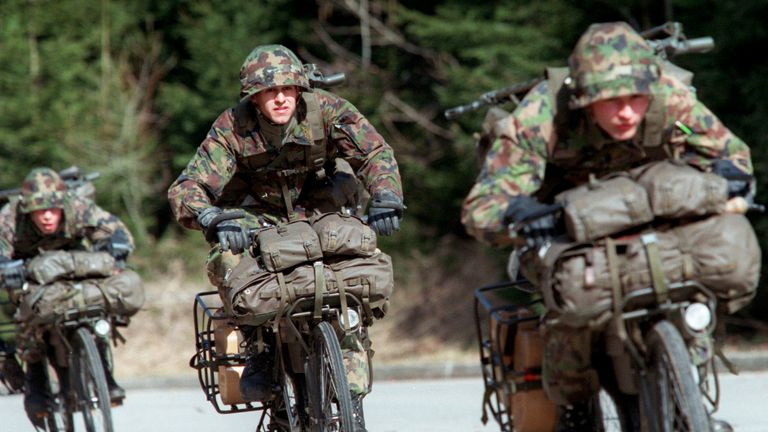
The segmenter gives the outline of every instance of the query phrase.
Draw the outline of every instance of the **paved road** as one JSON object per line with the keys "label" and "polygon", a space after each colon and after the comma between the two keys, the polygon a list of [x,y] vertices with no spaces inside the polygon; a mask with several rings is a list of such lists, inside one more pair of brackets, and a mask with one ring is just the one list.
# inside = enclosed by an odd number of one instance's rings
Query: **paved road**
{"label": "paved road", "polygon": [[[377,382],[373,393],[366,400],[366,415],[369,429],[373,432],[430,432],[434,431],[489,432],[499,430],[491,425],[483,426],[479,420],[482,385],[480,378],[465,379]],[[196,388],[154,389],[138,389],[129,389],[125,405],[114,410],[116,431],[165,432],[188,432],[222,430],[229,432],[253,431],[258,420],[254,413],[220,415],[204,400],[202,391]],[[768,432],[768,372],[744,372],[739,376],[722,376],[723,398],[719,417],[727,419],[733,424],[737,432]],[[21,396],[0,396],[0,431],[33,432],[23,413]]]}

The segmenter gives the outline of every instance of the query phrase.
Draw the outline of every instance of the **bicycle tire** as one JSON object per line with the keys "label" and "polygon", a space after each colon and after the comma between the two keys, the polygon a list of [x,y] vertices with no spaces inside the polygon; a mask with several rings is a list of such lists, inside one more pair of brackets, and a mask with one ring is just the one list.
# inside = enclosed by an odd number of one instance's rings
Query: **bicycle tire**
{"label": "bicycle tire", "polygon": [[311,384],[309,392],[313,424],[320,431],[354,432],[354,428],[351,397],[339,341],[332,326],[326,322],[321,322],[314,328],[312,336],[312,351],[310,355],[311,367],[308,374],[308,380]]}
{"label": "bicycle tire", "polygon": [[76,332],[74,338],[74,351],[72,370],[77,398],[77,408],[82,415],[87,432],[113,432],[113,427],[111,413],[111,402],[102,361],[93,336],[89,329],[81,326]]}
{"label": "bicycle tire", "polygon": [[661,432],[674,431],[710,431],[709,421],[700,389],[693,375],[692,364],[684,341],[678,330],[669,321],[661,321],[653,326],[646,339],[648,349],[649,385],[655,413],[645,413],[644,419],[657,419],[656,430]]}

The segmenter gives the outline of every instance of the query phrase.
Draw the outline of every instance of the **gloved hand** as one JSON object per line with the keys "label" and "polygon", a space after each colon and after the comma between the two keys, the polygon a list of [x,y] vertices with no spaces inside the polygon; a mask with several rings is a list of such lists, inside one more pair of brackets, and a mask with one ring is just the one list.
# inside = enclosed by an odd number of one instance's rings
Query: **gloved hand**
{"label": "gloved hand", "polygon": [[557,235],[557,219],[554,212],[546,212],[551,206],[540,203],[537,199],[529,196],[518,196],[511,199],[503,218],[504,223],[508,225],[515,224],[514,229],[517,229],[517,234],[525,239],[526,245],[530,248],[537,249]]}
{"label": "gloved hand", "polygon": [[24,261],[20,259],[18,260],[12,260],[9,258],[0,256],[0,274],[2,274],[4,284],[7,288],[18,289],[22,287],[26,279],[26,271],[24,265]]}
{"label": "gloved hand", "polygon": [[241,253],[249,247],[251,241],[248,233],[248,229],[242,226],[238,220],[228,220],[220,223],[216,226],[218,241],[220,245],[220,250],[225,251],[230,250],[232,253],[237,254]]}
{"label": "gloved hand", "polygon": [[746,173],[734,165],[732,161],[727,159],[718,159],[713,161],[712,166],[712,173],[720,176],[726,179],[728,183],[728,197],[731,198],[738,196],[745,198],[750,205],[754,200],[754,176]]}
{"label": "gloved hand", "polygon": [[212,220],[217,216],[223,212],[220,208],[215,206],[211,206],[206,208],[199,213],[197,217],[197,221],[200,226],[204,232],[206,232]]}
{"label": "gloved hand", "polygon": [[403,216],[404,206],[401,199],[393,192],[388,190],[385,190],[374,193],[368,214],[367,223],[378,235],[388,236],[400,229],[400,221]]}
{"label": "gloved hand", "polygon": [[94,248],[97,251],[107,252],[114,257],[118,267],[123,268],[128,257],[133,250],[128,237],[127,233],[121,229],[114,232],[112,236],[104,240],[97,243]]}
{"label": "gloved hand", "polygon": [[214,218],[220,215],[223,211],[219,207],[211,206],[200,212],[197,218],[198,224],[203,228],[207,240],[211,241],[215,238],[218,242],[222,251],[232,250],[230,251],[235,254],[242,253],[250,244],[250,238],[248,234],[248,230],[240,224],[239,220],[228,220],[218,223],[215,228],[215,232],[209,232],[210,225]]}

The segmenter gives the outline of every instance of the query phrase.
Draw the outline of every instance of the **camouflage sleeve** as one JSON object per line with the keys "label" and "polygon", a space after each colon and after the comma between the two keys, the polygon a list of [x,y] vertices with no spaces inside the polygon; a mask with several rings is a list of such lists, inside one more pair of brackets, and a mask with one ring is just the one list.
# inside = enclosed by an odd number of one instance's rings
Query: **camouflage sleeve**
{"label": "camouflage sleeve", "polygon": [[684,155],[691,164],[705,168],[709,167],[713,159],[730,159],[735,165],[750,175],[753,171],[749,146],[735,135],[702,103],[696,98],[695,93],[689,90],[687,86],[672,77],[665,77],[662,81],[662,88],[667,98],[667,106],[669,110],[669,121],[674,129],[673,141],[677,139],[685,144]]}
{"label": "camouflage sleeve", "polygon": [[390,190],[402,199],[403,195],[401,178],[393,150],[371,124],[349,101],[322,90],[315,90],[322,108],[324,118],[331,121],[329,139],[333,142],[338,152],[354,169],[358,176],[362,178],[370,194],[386,189]]}
{"label": "camouflage sleeve", "polygon": [[72,203],[76,229],[85,234],[92,244],[100,241],[108,239],[113,236],[116,232],[121,231],[125,233],[129,241],[131,248],[135,248],[134,238],[124,223],[116,216],[108,212],[100,207],[91,200],[82,198],[75,198]]}
{"label": "camouflage sleeve", "polygon": [[233,128],[234,122],[231,108],[221,114],[210,129],[207,136],[198,148],[196,153],[178,178],[173,182],[168,191],[168,199],[173,213],[177,221],[183,226],[190,229],[201,229],[196,221],[197,214],[221,196],[224,188],[233,176],[236,169],[236,158],[234,149],[237,142]]}
{"label": "camouflage sleeve", "polygon": [[510,199],[515,196],[532,194],[540,187],[544,177],[548,150],[555,142],[553,118],[554,114],[545,82],[531,90],[518,107],[511,115],[499,121],[495,129],[500,131],[500,136],[496,138],[487,154],[478,178],[463,203],[461,220],[467,231],[478,240],[497,246],[511,245],[512,241],[503,222],[503,217]]}
{"label": "camouflage sleeve", "polygon": [[15,251],[14,247],[16,234],[16,207],[15,202],[5,204],[0,211],[0,256],[8,258],[13,258]]}

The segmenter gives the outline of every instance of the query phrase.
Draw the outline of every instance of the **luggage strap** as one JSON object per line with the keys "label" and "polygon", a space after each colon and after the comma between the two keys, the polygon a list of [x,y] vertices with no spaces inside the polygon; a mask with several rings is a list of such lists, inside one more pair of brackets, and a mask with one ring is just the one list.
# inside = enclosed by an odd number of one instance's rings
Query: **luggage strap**
{"label": "luggage strap", "polygon": [[315,278],[315,286],[314,319],[319,320],[322,318],[323,292],[326,291],[326,282],[324,272],[323,261],[317,261],[313,263]]}
{"label": "luggage strap", "polygon": [[649,232],[641,235],[641,239],[646,251],[648,264],[650,269],[653,288],[656,295],[657,301],[660,304],[666,302],[669,297],[669,291],[666,282],[659,252],[657,235],[653,232]]}

